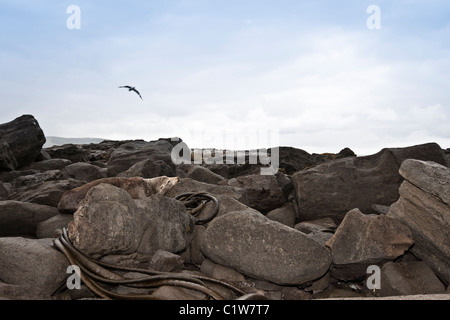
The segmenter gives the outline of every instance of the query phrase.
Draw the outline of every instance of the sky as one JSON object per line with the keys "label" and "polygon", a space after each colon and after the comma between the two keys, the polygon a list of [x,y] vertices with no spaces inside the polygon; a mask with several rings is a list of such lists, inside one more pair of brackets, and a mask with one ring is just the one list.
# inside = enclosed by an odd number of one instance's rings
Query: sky
{"label": "sky", "polygon": [[[445,0],[181,0],[121,1],[0,0],[0,123],[8,122],[24,114],[33,114],[46,135],[70,138],[139,139],[148,141],[178,136],[192,148],[246,149],[280,146],[291,146],[313,153],[338,152],[347,146],[359,155],[373,154],[386,147],[403,147],[435,141],[443,148],[450,148],[450,1]],[[130,84],[140,91],[143,101],[133,92],[117,87]]]}

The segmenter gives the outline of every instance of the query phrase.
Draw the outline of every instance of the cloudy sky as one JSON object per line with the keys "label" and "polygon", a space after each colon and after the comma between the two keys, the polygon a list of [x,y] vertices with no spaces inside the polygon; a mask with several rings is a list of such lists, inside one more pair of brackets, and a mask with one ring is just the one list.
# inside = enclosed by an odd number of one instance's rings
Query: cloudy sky
{"label": "cloudy sky", "polygon": [[[385,147],[401,147],[435,141],[443,148],[450,148],[450,2],[446,0],[184,0],[119,1],[0,0],[0,124],[24,114],[34,115],[47,136],[153,140],[179,136],[192,148],[212,147],[233,149],[279,146],[292,146],[311,152],[337,152],[348,146],[359,155],[374,153]],[[143,99],[119,87],[132,84],[141,92]],[[73,4],[80,9],[80,14],[69,9]],[[375,4],[380,11],[371,11]]]}

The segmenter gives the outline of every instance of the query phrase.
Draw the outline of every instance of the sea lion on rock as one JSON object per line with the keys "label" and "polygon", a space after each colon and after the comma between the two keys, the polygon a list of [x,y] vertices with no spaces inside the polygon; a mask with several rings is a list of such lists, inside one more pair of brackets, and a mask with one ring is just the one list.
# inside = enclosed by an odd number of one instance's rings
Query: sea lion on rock
{"label": "sea lion on rock", "polygon": [[72,213],[76,211],[80,203],[85,197],[88,191],[93,187],[102,183],[111,184],[126,191],[135,199],[141,199],[156,194],[166,194],[178,181],[178,177],[172,177],[163,176],[149,179],[138,177],[127,178],[123,177],[115,177],[98,179],[81,186],[65,192],[62,197],[58,205],[58,210],[62,213]]}

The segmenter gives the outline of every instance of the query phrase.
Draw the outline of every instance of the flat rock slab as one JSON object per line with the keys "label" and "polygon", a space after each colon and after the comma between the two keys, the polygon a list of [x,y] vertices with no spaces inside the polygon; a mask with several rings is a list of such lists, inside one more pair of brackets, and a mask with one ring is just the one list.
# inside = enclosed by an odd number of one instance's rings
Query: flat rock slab
{"label": "flat rock slab", "polygon": [[261,214],[250,210],[230,212],[213,220],[208,227],[202,240],[201,249],[204,255],[214,262],[234,269],[249,276],[283,285],[298,285],[319,278],[327,272],[331,262],[331,255],[327,249],[308,237],[304,233],[267,218]]}

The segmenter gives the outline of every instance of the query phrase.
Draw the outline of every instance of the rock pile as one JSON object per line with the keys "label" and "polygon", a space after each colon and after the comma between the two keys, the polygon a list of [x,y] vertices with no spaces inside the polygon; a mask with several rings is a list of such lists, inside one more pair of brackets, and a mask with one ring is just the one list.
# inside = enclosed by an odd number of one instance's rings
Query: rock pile
{"label": "rock pile", "polygon": [[[247,158],[243,164],[174,164],[171,152],[179,139],[161,139],[157,141],[105,141],[99,144],[58,146],[41,149],[46,139],[33,116],[24,116],[0,127],[0,298],[21,299],[72,299],[95,298],[98,294],[82,281],[80,289],[68,287],[68,267],[72,264],[56,244],[65,228],[72,246],[99,263],[175,276],[179,279],[204,279],[210,286],[198,291],[198,283],[181,286],[169,281],[152,289],[109,284],[108,289],[113,296],[144,294],[157,299],[204,299],[212,290],[228,300],[238,298],[240,294],[254,294],[271,299],[310,299],[347,296],[374,297],[442,293],[449,292],[450,272],[450,170],[447,166],[448,152],[433,143],[403,148],[388,148],[368,157],[357,157],[348,147],[337,154],[311,154],[295,148],[279,147],[279,171],[274,175],[259,175],[260,165],[250,164]],[[218,201],[180,200],[179,195],[204,192]],[[103,270],[104,275],[123,280],[142,277],[143,273],[121,271],[117,276]],[[212,221],[200,223],[206,217],[215,217]],[[221,281],[226,281],[231,287],[220,287]]]}

